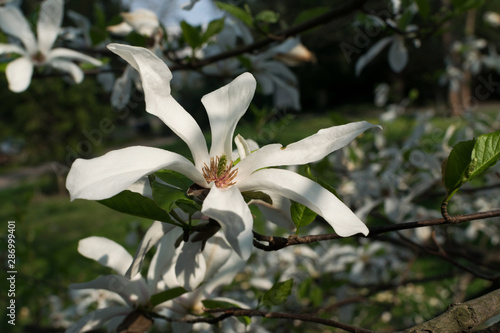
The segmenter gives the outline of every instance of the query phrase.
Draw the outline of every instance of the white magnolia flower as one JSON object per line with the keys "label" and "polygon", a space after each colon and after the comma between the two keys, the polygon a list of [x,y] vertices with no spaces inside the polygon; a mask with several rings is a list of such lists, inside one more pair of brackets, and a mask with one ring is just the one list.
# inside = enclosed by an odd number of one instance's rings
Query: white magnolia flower
{"label": "white magnolia flower", "polygon": [[138,8],[132,12],[124,12],[120,14],[124,20],[122,23],[115,25],[107,27],[107,30],[112,33],[121,36],[125,36],[129,34],[133,31],[135,31],[140,34],[148,37],[152,37],[158,30],[160,26],[159,21],[157,15],[153,11],[146,9],[142,8]]}
{"label": "white magnolia flower", "polygon": [[34,66],[48,66],[69,73],[76,83],[80,83],[83,79],[84,75],[82,69],[70,60],[75,60],[87,62],[97,66],[101,65],[101,61],[76,51],[64,48],[58,48],[52,49],[54,43],[58,35],[63,15],[63,0],[46,0],[41,4],[37,26],[38,41],[35,37],[31,29],[30,24],[23,15],[19,8],[12,6],[0,7],[0,28],[7,34],[17,38],[22,42],[24,48],[18,45],[12,44],[0,44],[0,54],[9,53],[15,53],[22,56],[9,63],[6,69],[6,74],[9,84],[9,90],[16,92],[21,92],[27,89],[31,81]]}
{"label": "white magnolia flower", "polygon": [[[358,233],[368,234],[368,228],[336,196],[316,183],[294,172],[270,167],[305,164],[317,161],[334,151],[346,145],[362,132],[376,126],[364,121],[324,129],[309,137],[284,147],[279,144],[271,144],[249,154],[236,165],[231,160],[233,134],[237,123],[246,111],[254,94],[256,83],[251,73],[244,73],[227,85],[203,97],[202,102],[207,110],[212,134],[212,147],[208,150],[202,131],[194,119],[170,94],[170,81],[172,74],[166,65],[149,50],[125,45],[111,44],[108,48],[129,62],[141,75],[144,89],[147,111],[159,117],[175,133],[186,142],[191,151],[194,163],[179,154],[156,148],[136,146],[113,151],[95,159],[87,160],[79,159],[75,161],[68,175],[66,185],[73,200],[79,198],[93,200],[99,200],[111,197],[126,189],[141,177],[163,169],[173,170],[186,176],[199,186],[206,188],[208,193],[203,202],[201,213],[219,222],[227,240],[243,259],[249,258],[252,245],[252,215],[240,192],[251,191],[265,191],[273,192],[305,205],[323,217],[340,236],[349,236]],[[244,149],[244,142],[239,142],[239,148]]]}
{"label": "white magnolia flower", "polygon": [[97,309],[84,316],[66,331],[70,333],[83,332],[98,328],[107,323],[110,331],[114,330],[128,315],[139,307],[143,307],[152,311],[160,311],[162,303],[151,309],[150,302],[151,296],[166,289],[162,278],[164,271],[163,262],[171,258],[159,255],[160,251],[153,256],[148,272],[147,279],[143,278],[139,272],[131,279],[125,278],[126,269],[132,264],[132,256],[120,245],[106,238],[92,236],[79,241],[78,251],[85,257],[96,260],[101,264],[114,270],[118,274],[102,276],[90,282],[69,285],[71,289],[81,290],[92,289],[100,289],[109,291],[121,297],[116,305]]}

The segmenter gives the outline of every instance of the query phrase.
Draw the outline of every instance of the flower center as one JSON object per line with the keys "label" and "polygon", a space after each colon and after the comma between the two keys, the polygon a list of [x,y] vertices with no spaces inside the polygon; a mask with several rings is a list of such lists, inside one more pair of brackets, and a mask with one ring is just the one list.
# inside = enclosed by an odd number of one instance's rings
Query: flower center
{"label": "flower center", "polygon": [[215,182],[215,185],[219,188],[223,188],[231,186],[235,184],[233,181],[239,171],[236,168],[232,170],[233,166],[233,162],[231,160],[228,164],[227,157],[224,155],[221,156],[213,157],[210,160],[210,167],[205,163],[203,170],[203,175],[208,183]]}

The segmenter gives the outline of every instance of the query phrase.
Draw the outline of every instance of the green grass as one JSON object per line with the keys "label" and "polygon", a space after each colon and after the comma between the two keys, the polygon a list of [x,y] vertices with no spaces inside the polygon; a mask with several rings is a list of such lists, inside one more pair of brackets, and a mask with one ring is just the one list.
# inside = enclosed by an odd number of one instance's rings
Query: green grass
{"label": "green grass", "polygon": [[[68,196],[58,195],[47,196],[40,193],[40,189],[46,185],[44,178],[36,183],[0,191],[0,208],[2,221],[16,220],[16,268],[18,272],[16,282],[16,303],[18,311],[17,323],[20,330],[24,324],[48,325],[47,318],[48,309],[47,296],[52,295],[67,296],[68,284],[89,281],[103,274],[109,274],[110,270],[103,267],[91,260],[85,258],[77,252],[78,240],[91,236],[100,236],[109,238],[123,245],[133,222],[137,221],[142,230],[146,230],[151,222],[116,212],[95,202],[83,200],[70,201]],[[128,249],[133,255],[135,246]],[[5,226],[2,235],[7,230]]]}

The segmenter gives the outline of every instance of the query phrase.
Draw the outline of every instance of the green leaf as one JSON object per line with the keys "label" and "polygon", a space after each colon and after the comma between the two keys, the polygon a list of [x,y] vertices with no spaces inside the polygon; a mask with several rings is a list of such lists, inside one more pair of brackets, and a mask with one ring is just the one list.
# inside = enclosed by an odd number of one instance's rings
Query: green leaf
{"label": "green leaf", "polygon": [[475,144],[471,156],[471,160],[474,162],[468,170],[469,174],[469,179],[471,179],[482,173],[497,163],[500,158],[500,130],[492,133],[482,135],[476,138]]}
{"label": "green leaf", "polygon": [[204,43],[208,41],[211,37],[217,34],[223,30],[224,26],[224,18],[225,20],[224,16],[223,18],[216,20],[211,21],[208,26],[202,37],[202,43]]}
{"label": "green leaf", "polygon": [[264,306],[270,307],[278,305],[285,303],[287,299],[291,292],[293,285],[293,278],[285,281],[276,283],[263,295],[262,302]]}
{"label": "green leaf", "polygon": [[330,9],[331,8],[322,6],[323,7],[318,7],[312,8],[302,11],[301,12],[295,19],[293,23],[293,25],[297,25],[306,21],[308,21],[312,19],[325,13],[330,10]]}
{"label": "green leaf", "polygon": [[271,197],[267,194],[263,192],[257,191],[245,191],[247,192],[242,192],[242,195],[247,202],[253,199],[257,200],[261,200],[267,203],[272,205],[273,202],[272,201]]}
{"label": "green leaf", "polygon": [[202,303],[205,308],[210,309],[223,308],[221,309],[228,308],[239,308],[241,307],[237,305],[226,301],[214,300],[202,300]]}
{"label": "green leaf", "polygon": [[449,199],[467,180],[466,173],[471,162],[471,154],[476,140],[470,140],[457,143],[453,148],[444,166],[444,175],[443,173],[444,182]]}
{"label": "green leaf", "polygon": [[419,9],[419,13],[422,18],[426,19],[428,16],[430,12],[430,4],[429,0],[416,0],[416,3]]}
{"label": "green leaf", "polygon": [[184,39],[188,43],[190,47],[194,49],[202,45],[202,41],[201,30],[188,24],[186,21],[183,21],[180,23]]}
{"label": "green leaf", "polygon": [[159,207],[153,200],[143,196],[138,193],[125,190],[110,198],[96,201],[110,208],[123,213],[144,218],[175,224],[171,219],[168,213]]}
{"label": "green leaf", "polygon": [[316,213],[307,207],[299,203],[295,202],[293,202],[290,208],[292,220],[297,228],[303,227],[308,225],[312,222],[313,222],[317,215]]}
{"label": "green leaf", "polygon": [[173,209],[174,205],[178,204],[181,202],[185,204],[194,206],[197,211],[200,207],[196,202],[191,199],[187,197],[186,192],[170,186],[166,185],[153,181],[151,185],[153,193],[153,198],[156,204],[164,210],[169,212]]}
{"label": "green leaf", "polygon": [[256,15],[255,20],[264,22],[269,23],[274,23],[278,22],[279,16],[279,14],[274,12],[270,10],[263,10]]}
{"label": "green leaf", "polygon": [[169,170],[161,170],[154,173],[155,177],[159,178],[163,181],[173,186],[177,187],[181,190],[185,192],[186,192],[193,183],[189,178],[182,174],[181,173]]}
{"label": "green leaf", "polygon": [[253,19],[250,13],[237,6],[231,4],[219,2],[216,2],[217,7],[222,10],[226,11],[243,22],[249,27],[253,27]]}
{"label": "green leaf", "polygon": [[178,297],[187,292],[183,287],[177,287],[175,288],[166,290],[162,292],[152,295],[150,300],[151,304],[153,307],[159,304],[164,302]]}
{"label": "green leaf", "polygon": [[[241,307],[237,305],[226,301],[212,300],[202,300],[202,303],[205,308],[210,309],[218,309],[235,308],[239,308]],[[241,322],[246,325],[250,325],[251,321],[250,317],[246,316],[238,316],[237,319]]]}

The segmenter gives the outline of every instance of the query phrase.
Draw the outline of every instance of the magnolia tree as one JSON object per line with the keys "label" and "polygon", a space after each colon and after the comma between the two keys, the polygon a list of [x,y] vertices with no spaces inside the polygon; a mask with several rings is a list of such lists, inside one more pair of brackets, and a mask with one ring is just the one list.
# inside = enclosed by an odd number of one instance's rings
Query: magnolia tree
{"label": "magnolia tree", "polygon": [[[85,71],[98,76],[104,88],[109,87],[112,105],[118,109],[127,107],[137,90],[143,93],[146,111],[161,121],[190,148],[186,155],[154,147],[134,146],[111,151],[97,158],[76,158],[67,175],[66,186],[72,199],[94,200],[116,211],[152,220],[133,255],[113,240],[95,236],[80,240],[77,252],[111,269],[114,273],[69,286],[74,305],[65,308],[54,298],[53,325],[74,333],[101,329],[115,332],[253,331],[260,332],[317,331],[319,326],[353,332],[371,332],[378,329],[411,332],[493,332],[499,330],[500,301],[499,238],[499,172],[491,169],[500,157],[499,115],[471,115],[463,126],[450,126],[438,133],[430,124],[431,111],[419,113],[403,142],[390,142],[382,129],[394,126],[412,97],[387,106],[388,111],[376,122],[359,121],[321,129],[317,133],[285,146],[278,143],[262,145],[238,134],[238,123],[252,105],[254,94],[270,96],[275,109],[300,110],[297,78],[290,68],[315,59],[313,53],[298,40],[302,33],[340,18],[353,29],[353,43],[341,42],[339,48],[357,76],[377,58],[386,57],[393,72],[401,72],[413,61],[409,50],[416,51],[452,19],[478,8],[484,1],[453,1],[443,6],[420,0],[394,1],[357,0],[328,7],[312,8],[300,14],[299,23],[274,32],[280,14],[270,10],[253,11],[252,4],[202,1],[154,3],[135,1],[123,4],[130,10],[121,14],[123,22],[107,27],[106,38],[90,37],[91,22],[75,12],[66,13],[78,27],[60,28],[65,14],[63,0],[46,0],[40,3],[36,24],[37,38],[17,2],[3,2],[0,8],[0,27],[7,39],[0,47],[10,91],[28,91],[35,68],[37,75],[69,75],[75,85],[83,81]],[[221,83],[201,99],[210,123],[209,143],[198,122],[175,98],[206,77],[219,78]],[[495,45],[490,43],[488,54],[480,52],[481,44],[469,42],[462,68],[444,68],[443,81],[452,91],[471,66],[499,69]],[[381,83],[376,90],[375,105],[386,106],[390,87]],[[499,14],[491,12],[484,16],[485,24],[497,27]],[[122,60],[118,79],[108,62]],[[80,62],[93,65],[81,70]],[[97,51],[93,57],[80,53]]]}

